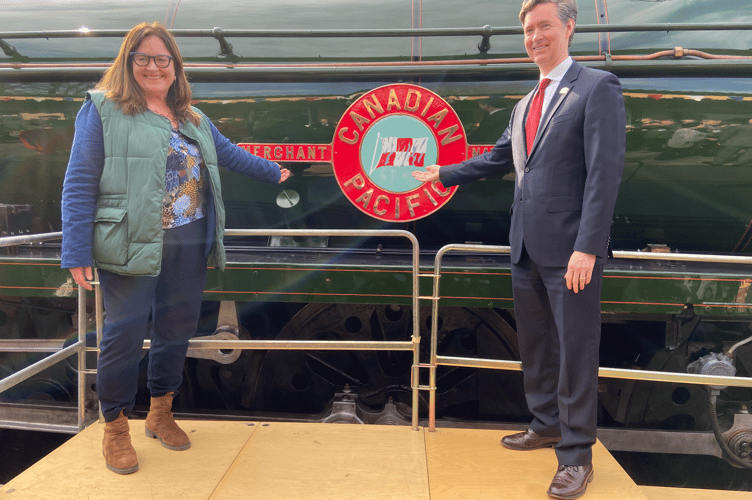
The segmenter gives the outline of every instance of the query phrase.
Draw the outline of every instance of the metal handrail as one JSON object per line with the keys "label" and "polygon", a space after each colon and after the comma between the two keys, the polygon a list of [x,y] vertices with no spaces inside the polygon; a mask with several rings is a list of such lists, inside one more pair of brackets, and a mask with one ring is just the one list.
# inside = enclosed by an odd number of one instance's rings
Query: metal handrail
{"label": "metal handrail", "polygon": [[[521,370],[521,363],[517,361],[438,356],[437,349],[441,267],[444,255],[451,251],[510,254],[510,246],[454,244],[444,246],[436,253],[433,274],[423,276],[419,272],[419,244],[416,237],[407,230],[357,230],[227,229],[225,236],[276,236],[405,237],[412,243],[412,288],[413,334],[411,341],[318,341],[240,340],[236,341],[191,339],[189,343],[192,349],[229,349],[298,350],[305,349],[328,350],[413,350],[413,364],[411,372],[412,403],[412,429],[418,430],[419,390],[429,390],[429,431],[435,431],[436,389],[436,370],[438,365],[511,370]],[[0,380],[0,393],[74,354],[78,354],[78,432],[84,427],[85,374],[95,372],[85,367],[86,340],[86,314],[78,313],[78,342],[64,348],[51,341],[40,342],[14,341],[4,350],[0,342],[0,351],[49,352],[54,353],[14,374]],[[752,378],[619,369],[600,367],[599,376],[635,380],[746,387],[752,387]],[[724,255],[615,251],[614,258],[752,265],[752,257]],[[419,302],[427,299],[432,301],[431,344],[429,365],[420,365]],[[59,239],[62,233],[47,233],[39,235],[17,236],[0,238],[0,247],[4,247]],[[96,285],[96,315],[97,345],[101,339],[103,320],[102,298],[100,288]],[[419,297],[419,280],[420,276],[433,278],[433,294],[429,297]],[[419,386],[419,371],[420,367],[429,368],[429,386]],[[78,287],[78,311],[86,311],[86,291]],[[145,340],[144,347],[149,348],[151,343]]]}
{"label": "metal handrail", "polygon": [[[70,346],[58,345],[48,340],[40,342],[18,340],[11,343],[8,349],[3,348],[0,343],[0,352],[52,352],[54,353],[34,363],[19,371],[0,380],[0,393],[5,391],[37,374],[55,364],[77,354],[77,375],[78,379],[77,408],[77,426],[48,424],[38,426],[37,430],[48,430],[56,432],[67,431],[79,432],[83,430],[85,425],[85,398],[86,354],[86,314],[78,313],[78,340]],[[63,234],[59,232],[41,234],[14,236],[0,238],[0,248],[60,239]],[[86,311],[86,298],[85,289],[78,287],[78,311]]]}
{"label": "metal handrail", "polygon": [[[258,236],[278,236],[303,237],[328,236],[351,237],[404,237],[412,243],[412,288],[413,334],[411,341],[291,341],[269,340],[214,340],[190,339],[189,349],[207,349],[211,350],[222,349],[260,350],[303,350],[307,349],[324,350],[406,350],[413,351],[413,363],[411,371],[412,406],[412,430],[418,430],[419,414],[419,382],[418,371],[420,359],[419,296],[419,244],[417,239],[411,232],[402,230],[333,230],[261,229],[226,229],[224,235],[245,237]],[[103,309],[101,293],[97,294],[96,304],[97,346],[101,340],[102,318]],[[144,341],[144,348],[150,348],[150,341]],[[99,292],[99,286],[95,288]]]}
{"label": "metal handrail", "polygon": [[349,237],[402,237],[408,239],[412,246],[412,295],[413,333],[411,341],[398,342],[380,341],[361,342],[353,341],[229,341],[190,340],[190,348],[208,349],[229,348],[225,346],[239,346],[233,348],[277,350],[306,349],[329,350],[413,350],[413,363],[411,373],[412,405],[412,429],[417,431],[419,419],[419,380],[418,371],[420,360],[419,293],[419,243],[414,234],[404,230],[324,230],[278,229],[274,230],[262,229],[225,229],[225,236],[255,236],[326,237],[330,236]]}
{"label": "metal handrail", "polygon": [[[418,431],[420,338],[419,317],[419,244],[416,237],[408,231],[400,230],[279,230],[226,229],[225,236],[300,236],[304,237],[319,236],[362,237],[405,237],[412,243],[412,281],[413,335],[411,341],[275,341],[241,340],[235,341],[190,339],[189,346],[193,349],[225,349],[298,350],[305,349],[330,350],[413,350],[413,365],[411,371],[412,405],[412,429]],[[82,430],[84,422],[85,375],[96,370],[85,370],[85,354],[86,314],[80,313],[86,309],[86,294],[84,288],[78,287],[78,320],[79,338],[78,342],[0,381],[0,392],[17,384],[40,372],[51,365],[76,353],[79,355],[78,372],[78,431]],[[22,239],[16,237],[0,238],[0,246],[11,246],[33,242],[52,240],[60,238],[60,233],[50,233]],[[96,322],[97,346],[101,340],[103,321],[103,301],[100,287],[94,282],[96,294]],[[23,345],[15,340],[11,348],[15,351],[28,347],[34,350],[56,350],[52,343]],[[149,348],[151,343],[145,340],[144,347]]]}
{"label": "metal handrail", "polygon": [[39,243],[52,240],[57,240],[62,238],[62,232],[52,232],[54,233],[33,234],[27,235],[9,236],[0,238],[0,248],[36,243]]}
{"label": "metal handrail", "polygon": [[[448,28],[382,29],[260,29],[254,30],[211,28],[213,29],[173,29],[168,31],[175,37],[216,38],[222,37],[265,38],[302,38],[377,37],[424,37],[518,35],[523,34],[522,26],[496,27],[486,25],[482,27]],[[574,30],[579,33],[645,32],[692,31],[735,31],[752,30],[752,23],[653,23],[642,25],[616,24],[597,24],[577,25]],[[0,32],[0,39],[6,39],[113,37],[122,38],[128,33],[129,29],[100,30],[83,28],[76,30],[15,31]]]}
{"label": "metal handrail", "polygon": [[[451,251],[485,253],[510,254],[510,246],[475,245],[467,244],[450,244],[440,248],[435,257],[433,279],[433,293],[431,297],[421,297],[432,301],[430,362],[428,366],[429,370],[429,386],[421,389],[429,390],[429,432],[435,432],[436,393],[436,372],[438,365],[477,368],[486,368],[518,371],[522,370],[521,361],[455,357],[437,355],[438,337],[438,309],[440,298],[441,263],[445,254]],[[599,377],[633,380],[744,387],[752,387],[752,377],[736,377],[636,370],[599,367]],[[614,251],[614,258],[628,259],[659,260],[752,265],[752,257],[700,254],[665,253]]]}
{"label": "metal handrail", "polygon": [[9,352],[22,352],[27,353],[36,352],[45,353],[43,352],[53,353],[59,351],[65,347],[66,340],[56,339],[25,339],[21,340],[11,339],[0,339],[0,352],[8,353]]}
{"label": "metal handrail", "polygon": [[[44,351],[54,351],[52,354],[34,363],[19,371],[0,380],[0,393],[5,391],[24,381],[50,367],[74,355],[78,355],[77,372],[78,382],[77,405],[77,426],[59,425],[39,425],[38,430],[50,430],[55,432],[66,431],[81,432],[85,427],[85,377],[87,372],[85,364],[86,346],[86,314],[78,314],[78,340],[70,346],[56,349],[51,346]],[[31,352],[39,352],[32,343],[26,344],[17,342],[12,351]],[[78,295],[78,311],[86,311],[86,298],[85,289],[79,286]],[[0,352],[6,351],[0,348]]]}
{"label": "metal handrail", "polygon": [[[412,341],[319,341],[267,340],[203,340],[199,337],[189,340],[189,349],[195,349],[212,350],[227,349],[250,350],[297,350],[304,349],[327,350],[412,350]],[[151,342],[145,339],[144,348],[150,348]]]}
{"label": "metal handrail", "polygon": [[[483,37],[478,47],[481,52],[487,52],[490,47],[490,38],[494,36],[523,34],[523,28],[519,26],[494,28],[490,24],[482,27],[449,28],[377,29],[261,29],[257,30],[225,29],[218,27],[211,29],[174,29],[169,31],[176,37],[215,38],[220,45],[220,55],[225,56],[234,56],[232,45],[226,40],[231,37],[244,38],[357,38],[414,37],[478,36]],[[574,28],[577,33],[655,32],[684,31],[729,31],[752,30],[752,23],[657,23],[642,25],[622,25],[612,24],[579,25]],[[8,57],[22,57],[14,47],[3,40],[8,39],[27,39],[123,37],[129,32],[125,29],[97,30],[82,28],[77,30],[19,31],[0,32],[0,48]]]}
{"label": "metal handrail", "polygon": [[733,264],[752,265],[752,256],[712,254],[700,254],[665,252],[616,251],[615,251],[612,256],[616,259],[658,260],[663,261],[690,262],[725,264]]}

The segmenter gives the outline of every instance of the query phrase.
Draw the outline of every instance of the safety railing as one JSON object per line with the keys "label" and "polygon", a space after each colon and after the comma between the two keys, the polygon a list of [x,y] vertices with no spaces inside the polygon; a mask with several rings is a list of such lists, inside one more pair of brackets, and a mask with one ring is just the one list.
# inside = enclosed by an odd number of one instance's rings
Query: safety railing
{"label": "safety railing", "polygon": [[[174,37],[213,38],[220,43],[220,54],[227,55],[232,54],[232,46],[226,38],[377,38],[400,37],[462,37],[466,36],[483,37],[478,48],[483,52],[487,52],[490,47],[488,40],[491,36],[514,35],[524,34],[522,26],[498,27],[486,25],[481,27],[442,28],[382,29],[259,29],[255,30],[214,28],[210,29],[170,29]],[[693,31],[737,31],[752,30],[752,23],[657,23],[641,25],[636,24],[620,25],[612,24],[580,25],[576,26],[576,32],[581,33],[652,32]],[[83,28],[76,30],[14,31],[0,31],[0,47],[9,57],[18,55],[16,49],[3,40],[12,39],[91,38],[123,38],[129,31],[124,29],[97,30]]]}
{"label": "safety railing", "polygon": [[[188,348],[207,350],[237,349],[244,350],[387,350],[413,351],[413,365],[411,371],[412,405],[412,429],[418,430],[419,391],[418,386],[418,371],[420,355],[419,300],[419,245],[417,239],[412,233],[402,230],[272,230],[228,229],[225,234],[231,236],[249,237],[257,236],[322,237],[399,237],[408,239],[412,247],[412,285],[413,335],[410,341],[308,341],[214,340],[190,339]],[[71,355],[78,354],[78,431],[84,428],[85,375],[97,373],[95,369],[87,370],[85,366],[86,308],[86,294],[84,288],[78,287],[78,342],[47,357],[0,381],[0,393],[18,384]],[[55,350],[55,342],[45,341],[0,341],[0,352],[7,351],[21,352],[38,351],[43,343],[42,350]],[[59,239],[62,233],[51,233],[42,235],[0,238],[0,246],[13,246]],[[102,338],[104,309],[98,282],[91,282],[95,287],[97,346]],[[55,426],[55,431],[62,432],[73,430],[65,426]],[[151,343],[145,340],[144,347],[149,348]]]}
{"label": "safety railing", "polygon": [[[375,351],[392,350],[413,351],[413,364],[411,372],[412,406],[411,422],[413,430],[418,430],[419,391],[418,386],[418,368],[420,356],[419,298],[419,245],[416,237],[408,231],[400,230],[312,230],[227,229],[224,235],[244,237],[265,236],[313,237],[399,237],[408,239],[412,247],[412,285],[413,335],[410,341],[333,341],[327,340],[317,341],[265,340],[204,340],[196,338],[189,340],[189,349],[214,350],[227,350],[231,349],[248,350],[371,350]],[[96,303],[97,346],[102,338],[103,312],[101,294],[97,294]],[[143,343],[145,348],[151,347],[148,340]]]}
{"label": "safety railing", "polygon": [[[486,25],[480,27],[448,28],[376,29],[267,29],[255,30],[214,28],[210,29],[171,29],[172,36],[193,39],[215,38],[219,44],[219,58],[216,53],[186,60],[185,67],[194,82],[214,81],[219,78],[241,80],[273,77],[275,81],[288,81],[341,79],[343,73],[349,77],[362,79],[390,77],[415,78],[453,75],[460,78],[484,76],[493,77],[503,68],[506,79],[536,79],[538,74],[537,68],[528,57],[488,58],[492,37],[498,37],[523,34],[522,26],[498,27]],[[597,53],[576,55],[575,60],[600,68],[626,75],[662,74],[675,75],[689,71],[694,75],[747,75],[752,68],[752,57],[729,52],[724,49],[712,53],[679,47],[652,53],[611,54],[610,33],[640,32],[752,31],[752,23],[653,23],[642,25],[597,24],[576,26],[576,32],[598,34]],[[467,59],[466,55],[426,60],[414,54],[409,61],[388,60],[368,61],[349,61],[334,57],[325,61],[291,63],[285,60],[254,62],[234,53],[230,39],[265,39],[272,38],[302,40],[312,39],[389,38],[410,37],[414,43],[428,37],[480,37],[477,58]],[[32,81],[39,78],[99,80],[103,70],[111,65],[111,56],[79,62],[54,62],[30,57],[20,52],[6,40],[123,38],[129,30],[96,30],[81,28],[77,30],[0,31],[0,50],[11,59],[0,62],[0,78],[9,81]],[[598,21],[608,21],[604,3],[598,10]],[[499,51],[509,51],[509,47],[501,47]]]}
{"label": "safety railing", "polygon": [[[473,245],[469,244],[451,244],[440,248],[435,257],[433,275],[422,275],[433,277],[433,296],[419,298],[432,301],[430,357],[429,366],[429,386],[419,388],[429,391],[429,432],[435,431],[436,396],[436,373],[438,365],[472,368],[485,368],[518,371],[522,370],[521,361],[445,356],[437,355],[440,289],[441,266],[444,255],[450,252],[464,252],[510,254],[510,246]],[[607,378],[619,378],[633,380],[708,385],[746,387],[752,387],[752,378],[668,372],[662,372],[599,367],[599,376]],[[719,255],[614,251],[614,258],[623,259],[655,260],[752,265],[752,257]]]}
{"label": "safety railing", "polygon": [[[521,371],[520,361],[442,356],[437,354],[441,267],[444,255],[449,252],[466,252],[508,254],[511,247],[501,246],[452,244],[443,247],[436,253],[433,274],[419,274],[419,245],[415,236],[406,230],[237,230],[228,229],[226,236],[295,236],[386,237],[400,237],[408,239],[412,246],[412,288],[413,334],[410,341],[300,341],[260,340],[214,340],[190,339],[190,349],[214,350],[229,349],[252,350],[402,350],[414,352],[411,373],[412,405],[412,429],[418,430],[419,390],[429,391],[429,431],[435,431],[436,393],[436,370],[439,365],[476,368],[485,368]],[[86,352],[97,348],[86,348],[86,336],[87,322],[85,289],[78,287],[78,341],[68,347],[60,346],[58,342],[46,340],[14,340],[0,339],[0,352],[53,352],[53,354],[1,380],[0,394],[72,355],[78,355],[78,385],[77,426],[54,425],[37,426],[37,430],[49,430],[59,432],[74,432],[82,430],[85,424],[85,376],[97,373],[95,369],[86,369]],[[745,387],[752,387],[752,378],[635,370],[599,367],[599,376],[634,380]],[[624,259],[661,260],[752,265],[752,257],[701,255],[673,253],[614,252],[614,257]],[[430,357],[429,364],[420,364],[420,342],[419,305],[421,300],[432,300]],[[0,248],[59,239],[61,233],[49,233],[44,235],[0,238]],[[103,320],[102,298],[98,285],[95,289],[97,341],[101,339]],[[419,296],[419,281],[421,277],[433,277],[433,294],[427,298]],[[429,368],[429,386],[420,385],[419,368]],[[149,342],[145,340],[145,347],[149,348]]]}
{"label": "safety railing", "polygon": [[[0,352],[52,352],[52,354],[0,380],[0,394],[23,382],[71,356],[77,355],[77,383],[78,387],[77,402],[77,425],[51,424],[36,424],[33,429],[55,432],[61,432],[74,433],[83,430],[85,423],[85,376],[96,371],[86,369],[86,295],[83,287],[78,288],[78,337],[76,342],[66,347],[55,341],[30,339],[18,340],[0,339]],[[13,236],[0,238],[0,248],[61,239],[62,232],[31,235]]]}

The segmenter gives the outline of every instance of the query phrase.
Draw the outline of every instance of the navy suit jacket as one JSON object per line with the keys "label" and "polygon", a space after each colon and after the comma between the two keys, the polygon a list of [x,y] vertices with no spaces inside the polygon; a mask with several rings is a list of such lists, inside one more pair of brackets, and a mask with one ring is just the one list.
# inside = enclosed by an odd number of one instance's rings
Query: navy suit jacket
{"label": "navy suit jacket", "polygon": [[511,217],[510,241],[513,263],[519,263],[523,243],[531,259],[539,265],[553,267],[566,267],[573,251],[595,254],[600,262],[606,258],[612,218],[621,181],[626,145],[626,121],[622,90],[618,79],[611,73],[588,68],[573,62],[561,81],[541,120],[531,154],[527,156],[525,140],[525,121],[530,101],[537,87],[515,106],[508,127],[491,151],[456,165],[443,166],[440,170],[440,180],[445,187],[464,184],[515,168],[516,174],[514,200],[510,211]]}

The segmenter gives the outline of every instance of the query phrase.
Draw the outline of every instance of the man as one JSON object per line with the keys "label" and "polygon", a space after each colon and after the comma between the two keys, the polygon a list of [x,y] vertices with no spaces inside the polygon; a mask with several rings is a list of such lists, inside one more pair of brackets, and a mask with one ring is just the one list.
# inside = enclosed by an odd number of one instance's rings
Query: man
{"label": "man", "polygon": [[501,445],[516,450],[530,450],[554,446],[559,466],[547,493],[553,498],[568,499],[581,497],[593,477],[592,446],[596,440],[598,356],[600,336],[600,297],[604,262],[607,255],[610,226],[621,180],[626,140],[624,101],[618,79],[610,73],[586,68],[571,60],[568,52],[575,25],[577,11],[576,0],[525,0],[520,13],[526,51],[540,69],[541,83],[515,106],[508,127],[491,151],[457,165],[442,166],[433,165],[412,175],[423,182],[440,180],[446,186],[459,185],[515,168],[516,178],[510,233],[513,294],[526,398],[533,419],[527,431],[503,437]]}

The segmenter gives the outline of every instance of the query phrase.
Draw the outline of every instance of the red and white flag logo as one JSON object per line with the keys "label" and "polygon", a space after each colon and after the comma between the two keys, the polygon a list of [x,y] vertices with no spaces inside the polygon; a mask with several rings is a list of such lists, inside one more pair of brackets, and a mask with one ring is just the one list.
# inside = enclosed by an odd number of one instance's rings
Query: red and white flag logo
{"label": "red and white flag logo", "polygon": [[[411,166],[420,167],[424,166],[425,157],[427,149],[428,138],[414,138],[382,137],[378,136],[372,162],[371,168],[369,173],[380,167],[387,166]],[[379,145],[381,149],[379,158],[377,163],[376,158],[379,153]]]}

